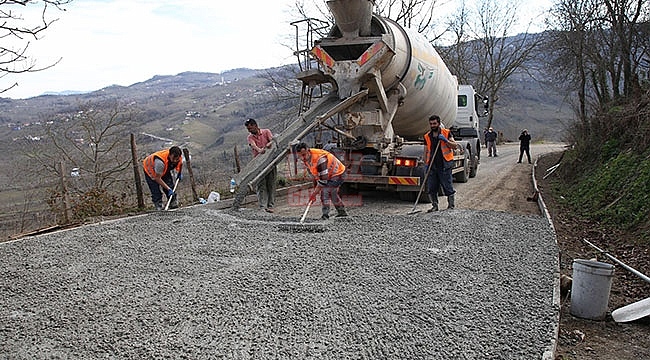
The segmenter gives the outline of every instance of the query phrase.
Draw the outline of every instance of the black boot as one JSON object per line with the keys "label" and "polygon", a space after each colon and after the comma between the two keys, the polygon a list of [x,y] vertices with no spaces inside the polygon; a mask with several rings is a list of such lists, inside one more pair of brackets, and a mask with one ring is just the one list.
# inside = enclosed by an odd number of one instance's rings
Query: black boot
{"label": "black boot", "polygon": [[454,209],[455,207],[455,194],[454,194],[447,196],[448,200],[448,209]]}
{"label": "black boot", "polygon": [[429,198],[431,202],[432,206],[429,210],[427,210],[428,213],[432,212],[437,211],[439,210],[438,205],[438,198],[437,193],[434,197],[430,194],[428,194]]}
{"label": "black boot", "polygon": [[336,217],[347,217],[348,215],[344,207],[345,206],[336,206],[337,213]]}

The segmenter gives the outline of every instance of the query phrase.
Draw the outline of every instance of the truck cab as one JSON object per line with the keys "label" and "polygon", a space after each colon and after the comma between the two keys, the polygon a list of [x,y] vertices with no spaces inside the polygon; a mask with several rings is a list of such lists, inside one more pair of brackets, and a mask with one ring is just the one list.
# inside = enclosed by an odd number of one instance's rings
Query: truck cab
{"label": "truck cab", "polygon": [[488,103],[488,98],[477,94],[472,85],[459,85],[458,94],[458,100],[457,115],[452,127],[450,128],[456,140],[466,140],[475,138],[480,140],[480,133],[479,118],[487,115]]}
{"label": "truck cab", "polygon": [[489,101],[488,96],[482,96],[476,92],[472,85],[458,85],[458,92],[457,117],[450,128],[455,140],[463,143],[472,155],[471,159],[468,177],[472,177],[476,176],[478,163],[480,162],[481,142],[481,132],[479,122],[479,118],[488,115]]}

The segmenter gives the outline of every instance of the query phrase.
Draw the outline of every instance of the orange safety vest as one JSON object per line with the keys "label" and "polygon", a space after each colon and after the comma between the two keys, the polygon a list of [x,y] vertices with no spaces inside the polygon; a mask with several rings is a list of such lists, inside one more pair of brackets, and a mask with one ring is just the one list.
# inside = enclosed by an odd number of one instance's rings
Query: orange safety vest
{"label": "orange safety vest", "polygon": [[[448,161],[452,161],[454,156],[453,155],[453,150],[449,147],[447,143],[439,140],[440,146],[440,150],[442,153],[444,160]],[[431,155],[431,140],[429,134],[432,132],[430,131],[424,135],[425,145],[425,154],[424,152],[425,161],[428,165]],[[440,128],[441,133],[447,138],[449,138],[450,130],[445,128]]]}
{"label": "orange safety vest", "polygon": [[[155,164],[155,158],[158,158],[163,161],[164,165],[164,171],[160,176],[166,174],[169,169],[169,159],[168,161],[169,153],[169,149],[165,149],[154,153],[146,157],[143,161],[143,168],[145,172],[149,177],[154,178],[156,177],[154,162]],[[180,173],[182,165],[182,155],[175,169],[175,170]]]}
{"label": "orange safety vest", "polygon": [[325,156],[327,158],[328,178],[327,180],[331,179],[332,177],[342,175],[345,171],[345,166],[333,154],[325,150],[311,148],[310,150],[310,156],[309,163],[304,161],[305,165],[308,167],[311,174],[316,177],[319,178],[317,167],[318,161],[321,157]]}

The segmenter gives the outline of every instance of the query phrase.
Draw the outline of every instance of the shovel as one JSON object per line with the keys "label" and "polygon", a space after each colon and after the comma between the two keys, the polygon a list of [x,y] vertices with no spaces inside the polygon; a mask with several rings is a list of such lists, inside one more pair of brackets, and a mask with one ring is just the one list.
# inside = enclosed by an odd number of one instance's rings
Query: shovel
{"label": "shovel", "polygon": [[627,322],[636,320],[646,316],[650,316],[650,297],[645,299],[641,300],[619,308],[613,311],[611,315],[615,322]]}

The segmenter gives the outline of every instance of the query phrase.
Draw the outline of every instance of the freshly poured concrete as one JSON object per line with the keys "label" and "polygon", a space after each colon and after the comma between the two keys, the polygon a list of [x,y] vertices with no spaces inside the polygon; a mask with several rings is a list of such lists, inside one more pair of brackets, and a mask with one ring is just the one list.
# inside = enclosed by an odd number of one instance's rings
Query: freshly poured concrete
{"label": "freshly poured concrete", "polygon": [[286,233],[274,225],[297,220],[245,210],[237,212],[218,210],[206,205],[116,221],[0,244],[0,359],[60,358],[77,359],[108,358],[281,359],[538,359],[551,348],[557,325],[557,305],[553,305],[558,251],[550,228],[543,218],[488,211],[457,210],[415,215],[362,215],[363,209],[353,209],[351,218],[328,222],[328,230],[320,233]]}

